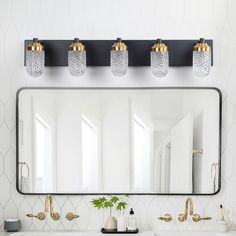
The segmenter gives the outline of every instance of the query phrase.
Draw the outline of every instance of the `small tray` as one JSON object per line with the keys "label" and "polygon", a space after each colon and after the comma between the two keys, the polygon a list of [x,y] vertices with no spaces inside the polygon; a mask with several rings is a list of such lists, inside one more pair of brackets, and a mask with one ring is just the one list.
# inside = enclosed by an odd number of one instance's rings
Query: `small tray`
{"label": "small tray", "polygon": [[110,231],[103,228],[101,230],[102,233],[107,234],[136,234],[140,231],[137,229],[133,231],[127,231],[129,230],[125,231],[120,231],[114,230],[116,231]]}

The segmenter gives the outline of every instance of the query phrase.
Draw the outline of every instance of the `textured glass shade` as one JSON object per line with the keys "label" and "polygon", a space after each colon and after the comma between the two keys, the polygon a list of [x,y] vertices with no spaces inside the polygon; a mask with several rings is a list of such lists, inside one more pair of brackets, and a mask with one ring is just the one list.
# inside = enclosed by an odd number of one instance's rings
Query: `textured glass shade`
{"label": "textured glass shade", "polygon": [[69,71],[72,76],[81,76],[85,73],[86,69],[86,51],[68,51],[68,67]]}
{"label": "textured glass shade", "polygon": [[199,51],[193,51],[193,71],[195,76],[200,77],[205,77],[209,75],[210,74],[211,64],[211,51],[207,51],[203,52]]}
{"label": "textured glass shade", "polygon": [[110,62],[111,66],[111,70],[113,74],[114,75],[120,77],[125,75],[128,69],[128,51],[118,51],[112,50],[111,53]]}
{"label": "textured glass shade", "polygon": [[29,75],[33,77],[37,77],[41,76],[44,70],[45,56],[45,52],[43,51],[37,51],[27,50],[26,55],[26,68]]}
{"label": "textured glass shade", "polygon": [[155,51],[151,51],[151,66],[152,72],[155,76],[159,77],[163,77],[167,75],[169,68],[169,56],[168,51],[158,52]]}

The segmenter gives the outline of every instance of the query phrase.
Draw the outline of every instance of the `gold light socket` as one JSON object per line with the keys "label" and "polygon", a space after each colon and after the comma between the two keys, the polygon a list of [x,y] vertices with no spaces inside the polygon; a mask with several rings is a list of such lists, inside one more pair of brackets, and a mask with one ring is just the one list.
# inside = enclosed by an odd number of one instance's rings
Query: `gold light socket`
{"label": "gold light socket", "polygon": [[161,39],[157,39],[157,42],[152,46],[151,51],[158,52],[167,52],[168,51],[168,47],[163,43]]}
{"label": "gold light socket", "polygon": [[39,42],[37,38],[34,38],[32,43],[31,43],[27,46],[27,50],[32,51],[44,51],[44,46]]}
{"label": "gold light socket", "polygon": [[205,39],[201,38],[199,42],[193,47],[193,51],[203,52],[207,52],[211,51],[211,47],[205,42]]}
{"label": "gold light socket", "polygon": [[73,43],[71,43],[69,47],[69,51],[80,51],[78,52],[86,51],[86,47],[80,42],[78,38],[75,38]]}
{"label": "gold light socket", "polygon": [[121,38],[117,38],[117,40],[112,46],[112,51],[128,51],[128,48],[126,44],[122,42]]}

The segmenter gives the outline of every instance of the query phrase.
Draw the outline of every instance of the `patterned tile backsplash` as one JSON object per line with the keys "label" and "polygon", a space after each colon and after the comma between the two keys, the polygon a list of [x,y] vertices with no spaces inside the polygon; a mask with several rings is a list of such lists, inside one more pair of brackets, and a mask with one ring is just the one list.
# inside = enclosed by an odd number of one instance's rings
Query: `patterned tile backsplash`
{"label": "patterned tile backsplash", "polygon": [[[1,0],[0,15],[0,154],[0,225],[2,229],[4,219],[17,217],[22,220],[23,229],[37,230],[70,229],[80,230],[93,229],[100,229],[109,212],[95,210],[90,203],[93,196],[55,196],[55,208],[63,215],[57,223],[49,218],[45,221],[40,221],[26,217],[27,212],[36,214],[44,208],[44,196],[22,196],[16,190],[15,161],[16,157],[15,142],[15,103],[17,89],[24,86],[145,86],[212,86],[219,87],[223,93],[222,183],[222,191],[216,196],[193,196],[195,209],[200,214],[217,218],[219,205],[221,202],[228,211],[228,216],[232,229],[236,228],[236,125],[236,13],[236,0],[230,0],[150,0],[144,4],[144,0],[120,0],[118,5],[112,1],[106,0],[95,1],[91,0],[40,0],[36,1],[28,0]],[[157,79],[152,76],[149,68],[130,68],[125,79],[114,78],[108,68],[89,68],[85,75],[77,80],[69,75],[67,68],[47,68],[41,78],[35,79],[28,76],[23,65],[23,40],[35,37],[50,39],[71,39],[78,36],[87,39],[109,39],[121,36],[128,39],[165,38],[196,38],[205,37],[214,39],[214,64],[211,75],[205,79],[197,79],[193,77],[192,68],[171,68],[167,77],[163,79]],[[171,213],[176,220],[179,213],[183,212],[185,196],[134,196],[129,199],[129,206],[133,207],[137,216],[140,229],[156,228],[161,229],[207,229],[209,225],[203,222],[195,224],[189,222],[181,224],[175,220],[168,224],[158,221],[157,217],[166,213]],[[75,221],[69,222],[65,219],[65,214],[70,211],[80,214],[80,218]]]}

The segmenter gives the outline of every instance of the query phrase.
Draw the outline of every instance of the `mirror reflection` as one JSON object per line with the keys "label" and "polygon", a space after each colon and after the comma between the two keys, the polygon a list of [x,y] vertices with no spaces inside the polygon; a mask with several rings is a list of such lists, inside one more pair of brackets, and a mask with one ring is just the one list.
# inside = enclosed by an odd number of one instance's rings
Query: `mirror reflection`
{"label": "mirror reflection", "polygon": [[72,193],[76,194],[87,193],[99,193],[186,194],[213,194],[219,190],[220,164],[219,160],[220,122],[220,96],[217,90],[211,89],[173,89],[29,89],[21,90],[18,100],[18,189],[23,193]]}

